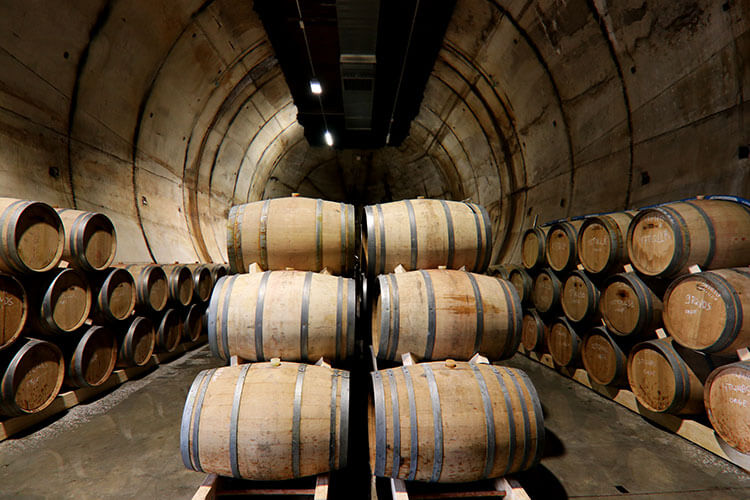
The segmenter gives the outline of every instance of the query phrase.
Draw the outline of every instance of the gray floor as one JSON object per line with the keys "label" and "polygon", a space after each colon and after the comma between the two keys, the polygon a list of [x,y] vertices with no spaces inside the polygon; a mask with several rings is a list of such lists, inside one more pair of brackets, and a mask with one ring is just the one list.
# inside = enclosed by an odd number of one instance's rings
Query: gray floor
{"label": "gray floor", "polygon": [[[179,422],[185,395],[195,374],[202,369],[219,365],[203,347],[159,368],[144,378],[127,384],[93,403],[76,407],[54,422],[24,436],[0,443],[0,498],[174,498],[189,499],[205,476],[185,470],[179,455]],[[538,469],[522,474],[520,478],[534,499],[594,498],[624,497],[634,499],[750,499],[750,475],[682,439],[655,427],[637,415],[532,361],[517,356],[506,364],[526,370],[537,387],[544,406],[548,438],[547,455]]]}

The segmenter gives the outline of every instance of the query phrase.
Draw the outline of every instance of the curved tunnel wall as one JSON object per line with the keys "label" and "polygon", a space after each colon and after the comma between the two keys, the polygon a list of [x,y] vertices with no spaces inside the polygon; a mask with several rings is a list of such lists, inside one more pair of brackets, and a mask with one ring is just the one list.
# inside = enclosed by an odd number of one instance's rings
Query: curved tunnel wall
{"label": "curved tunnel wall", "polygon": [[231,204],[297,192],[307,195],[369,203],[422,195],[480,202],[488,208],[494,224],[496,262],[518,255],[518,236],[533,220],[628,208],[703,193],[749,194],[748,160],[737,151],[750,143],[748,107],[750,37],[747,18],[750,2],[558,0],[535,1],[459,0],[408,139],[400,146],[370,151],[342,151],[309,147],[296,120],[296,109],[262,26],[250,3],[227,0],[47,2],[41,0],[0,4],[0,136],[0,195],[38,199],[57,205],[104,211],[116,222],[119,238],[118,261],[164,261],[225,260],[225,218]]}

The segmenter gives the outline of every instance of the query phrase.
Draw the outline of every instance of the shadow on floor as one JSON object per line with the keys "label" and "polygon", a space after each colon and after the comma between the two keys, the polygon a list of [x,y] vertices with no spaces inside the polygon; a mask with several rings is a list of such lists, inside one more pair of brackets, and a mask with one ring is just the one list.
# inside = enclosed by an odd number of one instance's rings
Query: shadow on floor
{"label": "shadow on floor", "polygon": [[543,465],[538,465],[532,469],[514,475],[532,499],[557,500],[567,500],[569,497],[564,487],[553,473]]}

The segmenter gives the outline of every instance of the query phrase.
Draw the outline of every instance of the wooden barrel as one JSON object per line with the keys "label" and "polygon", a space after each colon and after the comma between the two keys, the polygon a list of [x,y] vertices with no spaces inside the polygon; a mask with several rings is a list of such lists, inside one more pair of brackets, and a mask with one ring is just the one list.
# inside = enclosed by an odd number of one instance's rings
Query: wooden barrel
{"label": "wooden barrel", "polygon": [[[678,414],[697,414],[704,412],[703,393],[703,384],[693,369],[686,363],[684,356],[691,356],[685,350],[677,351],[670,337],[645,341],[634,346],[628,356],[627,371],[630,388],[642,406],[654,412]],[[694,358],[698,353],[691,353]],[[704,364],[709,363],[703,359]]]}
{"label": "wooden barrel", "polygon": [[67,368],[65,378],[65,384],[72,387],[94,387],[106,382],[113,371],[118,357],[118,346],[116,337],[112,331],[102,326],[92,325],[84,329],[83,333],[65,346],[65,359]]}
{"label": "wooden barrel", "polygon": [[562,221],[552,224],[549,228],[546,238],[545,245],[546,259],[549,266],[552,270],[559,272],[563,272],[571,270],[575,268],[577,264],[577,259],[576,242],[579,228],[580,228],[584,220],[576,220],[574,221]]}
{"label": "wooden barrel", "polygon": [[610,332],[620,336],[631,336],[636,337],[659,327],[661,323],[663,304],[657,295],[634,273],[621,273],[611,277],[605,282],[603,291],[600,297],[599,306],[602,317]]}
{"label": "wooden barrel", "polygon": [[750,240],[747,236],[750,232],[750,210],[741,204],[730,201],[716,200],[692,200],[672,203],[640,211],[634,218],[629,228],[627,238],[628,252],[633,266],[643,274],[651,276],[671,277],[684,272],[692,265],[698,265],[705,270],[750,265]]}
{"label": "wooden barrel", "polygon": [[582,341],[581,337],[576,331],[574,326],[564,317],[559,317],[551,324],[547,333],[546,344],[549,351],[555,363],[561,366],[574,366],[579,364],[582,348]]}
{"label": "wooden barrel", "polygon": [[525,231],[522,237],[521,250],[521,258],[523,266],[527,269],[536,269],[546,265],[546,253],[545,244],[547,235],[549,231],[549,227],[532,227]]}
{"label": "wooden barrel", "polygon": [[185,403],[180,432],[180,443],[183,462],[188,469],[253,480],[283,480],[314,475],[346,467],[349,438],[349,409],[350,379],[349,372],[326,367],[285,362],[269,362],[217,368],[200,372],[192,384]]}
{"label": "wooden barrel", "polygon": [[126,328],[121,329],[118,333],[119,346],[117,366],[123,367],[132,366],[143,366],[151,359],[155,346],[156,338],[156,334],[153,323],[147,317],[136,316]]}
{"label": "wooden barrel", "polygon": [[482,274],[487,268],[491,257],[492,245],[491,223],[485,209],[478,204],[443,200],[415,199],[364,207],[365,220],[362,243],[368,276],[390,273],[400,264],[407,270],[432,269],[445,266],[449,269],[458,269],[466,265],[466,270]]}
{"label": "wooden barrel", "polygon": [[526,304],[531,303],[534,281],[527,271],[523,267],[514,265],[509,266],[508,279],[515,288],[522,303]]}
{"label": "wooden barrel", "polygon": [[103,279],[92,276],[92,284],[96,294],[93,304],[93,317],[102,322],[114,322],[126,319],[134,311],[136,303],[136,284],[133,276],[128,270],[120,268],[112,268],[108,273],[100,275]]}
{"label": "wooden barrel", "polygon": [[194,290],[194,295],[193,300],[196,302],[208,302],[214,285],[212,270],[209,265],[203,264],[190,264],[186,266],[191,270],[193,276]]}
{"label": "wooden barrel", "polygon": [[616,340],[607,330],[605,326],[599,326],[590,330],[584,338],[581,357],[585,368],[590,378],[599,384],[617,386],[627,381],[627,372],[626,368],[627,356]]}
{"label": "wooden barrel", "polygon": [[91,212],[64,208],[57,210],[65,229],[65,242],[63,257],[71,266],[86,271],[102,271],[111,265],[115,257],[117,245],[115,228],[111,220],[103,213]]}
{"label": "wooden barrel", "polygon": [[65,241],[63,224],[54,209],[45,203],[0,197],[0,271],[16,274],[50,271],[57,266],[62,257]]}
{"label": "wooden barrel", "polygon": [[136,287],[136,308],[141,312],[162,312],[166,306],[169,299],[169,290],[168,279],[166,273],[161,266],[153,264],[133,264],[124,266],[134,276]]}
{"label": "wooden barrel", "polygon": [[24,339],[2,353],[2,360],[0,364],[2,376],[0,380],[0,414],[7,416],[13,416],[40,412],[52,403],[59,392],[63,382],[65,369],[63,355],[59,348],[51,343],[35,339]]}
{"label": "wooden barrel", "polygon": [[186,341],[197,341],[203,333],[204,325],[204,314],[206,310],[205,306],[201,304],[192,304],[185,313],[183,324],[184,324],[183,333]]}
{"label": "wooden barrel", "polygon": [[597,316],[600,293],[597,287],[583,271],[577,270],[571,273],[565,281],[560,296],[560,300],[564,314],[572,322],[579,323],[585,320],[591,320]]}
{"label": "wooden barrel", "polygon": [[285,360],[315,362],[322,356],[330,361],[348,359],[354,351],[356,312],[355,283],[353,279],[302,271],[267,271],[260,273],[239,274],[221,278],[215,288],[208,310],[208,338],[213,354],[225,360],[234,355],[250,361],[262,361],[277,357]]}
{"label": "wooden barrel", "polygon": [[710,421],[717,434],[732,447],[745,454],[750,453],[750,431],[747,426],[750,421],[750,362],[742,361],[723,366],[713,371],[706,381],[704,390],[705,406]]}
{"label": "wooden barrel", "polygon": [[545,340],[548,328],[544,321],[536,310],[532,308],[530,309],[525,309],[522,322],[522,344],[527,351],[535,351],[542,352],[545,348]]}
{"label": "wooden barrel", "polygon": [[67,334],[80,328],[88,317],[92,306],[92,293],[86,276],[80,271],[70,268],[66,268],[40,277],[29,284],[29,301],[34,304],[26,326],[29,331],[52,335]]}
{"label": "wooden barrel", "polygon": [[622,266],[629,262],[626,240],[627,233],[629,225],[633,218],[634,212],[615,212],[586,218],[580,228],[577,238],[577,246],[578,258],[586,271],[595,276],[604,276],[621,270]]}
{"label": "wooden barrel", "polygon": [[182,337],[183,325],[182,317],[178,310],[174,309],[166,309],[156,327],[156,348],[161,351],[166,352],[171,352],[175,350],[179,344]]}
{"label": "wooden barrel", "polygon": [[542,269],[534,281],[534,286],[532,292],[532,301],[537,311],[541,314],[549,314],[554,312],[558,309],[562,287],[562,283],[554,272],[549,269]]}
{"label": "wooden barrel", "polygon": [[194,285],[193,274],[187,266],[182,264],[174,264],[162,266],[167,275],[168,289],[169,300],[174,304],[180,306],[186,306],[190,304],[192,300],[194,292]]}
{"label": "wooden barrel", "polygon": [[494,360],[512,357],[520,345],[522,309],[517,293],[509,282],[489,276],[454,270],[420,270],[379,276],[372,314],[372,336],[375,353],[381,359],[400,360],[402,354],[410,352],[421,359],[428,360],[450,358],[468,360],[477,352]]}
{"label": "wooden barrel", "polygon": [[209,267],[212,277],[212,284],[214,284],[222,277],[227,275],[228,273],[227,269],[224,264],[210,264]]}
{"label": "wooden barrel", "polygon": [[325,268],[335,275],[348,275],[354,270],[355,240],[355,210],[352,205],[300,197],[289,197],[251,203],[232,207],[229,212],[227,250],[232,273],[243,273],[248,271],[251,264],[257,262],[263,270],[283,270],[289,267],[299,270],[317,272]]}
{"label": "wooden barrel", "polygon": [[733,354],[738,348],[750,346],[750,323],[745,319],[750,312],[750,267],[718,270],[685,275],[672,282],[665,295],[663,319],[666,328],[679,344],[692,349],[714,354]]}
{"label": "wooden barrel", "polygon": [[14,343],[19,337],[26,323],[28,312],[28,303],[26,291],[23,286],[17,279],[10,275],[0,273],[0,351]]}
{"label": "wooden barrel", "polygon": [[374,475],[410,480],[436,482],[466,482],[497,477],[527,469],[537,464],[543,452],[544,428],[542,409],[534,386],[523,371],[506,367],[449,361],[422,363],[372,373],[373,390],[369,406],[370,467]]}
{"label": "wooden barrel", "polygon": [[509,275],[509,265],[501,264],[499,265],[492,265],[488,266],[487,274],[494,277],[503,279],[508,281]]}

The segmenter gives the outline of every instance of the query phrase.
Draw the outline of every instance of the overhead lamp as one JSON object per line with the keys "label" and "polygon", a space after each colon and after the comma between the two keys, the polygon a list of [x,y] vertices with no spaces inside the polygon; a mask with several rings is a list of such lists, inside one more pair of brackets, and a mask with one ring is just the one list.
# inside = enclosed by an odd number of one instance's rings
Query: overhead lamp
{"label": "overhead lamp", "polygon": [[324,138],[327,145],[329,146],[333,146],[334,143],[332,133],[331,135],[330,131],[326,130],[324,134]]}
{"label": "overhead lamp", "polygon": [[322,86],[319,80],[314,78],[310,80],[310,89],[313,95],[318,95],[322,94]]}

